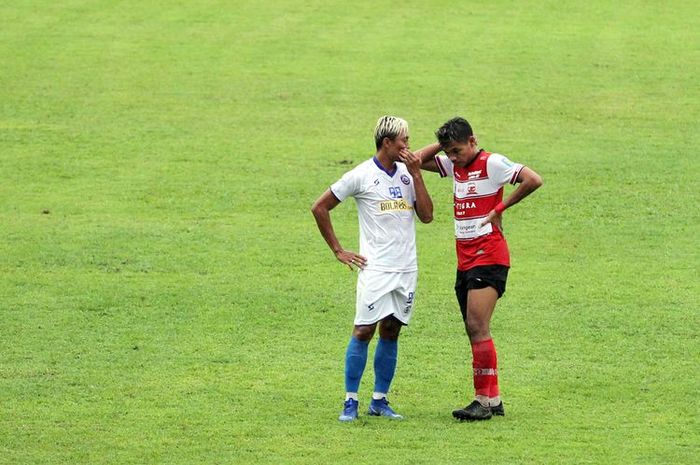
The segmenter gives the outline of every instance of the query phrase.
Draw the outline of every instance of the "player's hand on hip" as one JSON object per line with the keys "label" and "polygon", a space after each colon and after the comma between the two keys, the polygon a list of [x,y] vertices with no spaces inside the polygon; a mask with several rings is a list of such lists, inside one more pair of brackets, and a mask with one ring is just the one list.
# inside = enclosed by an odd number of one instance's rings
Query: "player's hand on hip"
{"label": "player's hand on hip", "polygon": [[491,210],[486,218],[481,222],[479,226],[482,227],[489,223],[493,224],[498,230],[502,231],[502,214],[497,213],[495,210]]}
{"label": "player's hand on hip", "polygon": [[336,257],[340,262],[346,264],[352,271],[354,266],[360,269],[364,269],[367,261],[366,258],[354,252],[350,251],[341,250],[336,253]]}

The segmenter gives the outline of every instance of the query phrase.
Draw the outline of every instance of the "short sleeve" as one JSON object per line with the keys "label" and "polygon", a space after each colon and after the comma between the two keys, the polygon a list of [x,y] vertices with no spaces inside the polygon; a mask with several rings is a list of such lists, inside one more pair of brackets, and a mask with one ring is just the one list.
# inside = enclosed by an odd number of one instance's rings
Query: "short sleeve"
{"label": "short sleeve", "polygon": [[358,193],[360,182],[359,174],[357,168],[347,172],[336,182],[329,187],[331,191],[339,201],[343,202],[347,197],[351,197]]}
{"label": "short sleeve", "polygon": [[518,176],[524,166],[521,164],[512,162],[506,157],[500,154],[494,153],[489,156],[487,163],[487,169],[489,178],[499,185],[503,185],[507,183],[515,184]]}
{"label": "short sleeve", "polygon": [[454,177],[454,166],[451,160],[445,155],[436,155],[434,158],[439,171],[440,177]]}

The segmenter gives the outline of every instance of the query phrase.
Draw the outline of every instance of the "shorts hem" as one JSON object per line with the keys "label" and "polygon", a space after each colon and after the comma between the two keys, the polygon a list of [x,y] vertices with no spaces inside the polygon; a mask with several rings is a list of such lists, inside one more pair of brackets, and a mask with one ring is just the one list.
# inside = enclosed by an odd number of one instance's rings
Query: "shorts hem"
{"label": "shorts hem", "polygon": [[398,315],[394,312],[390,313],[380,316],[375,319],[362,321],[354,320],[354,325],[358,326],[359,325],[370,325],[375,324],[379,322],[388,317],[392,316],[398,320],[402,325],[408,326],[409,322],[410,322],[410,318],[406,319]]}

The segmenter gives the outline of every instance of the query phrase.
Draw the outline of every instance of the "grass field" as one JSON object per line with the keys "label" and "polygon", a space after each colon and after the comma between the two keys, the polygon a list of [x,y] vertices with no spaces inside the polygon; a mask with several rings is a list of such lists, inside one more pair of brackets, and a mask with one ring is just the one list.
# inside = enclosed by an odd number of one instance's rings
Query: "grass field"
{"label": "grass field", "polygon": [[[21,1],[0,3],[0,464],[352,464],[690,464],[700,462],[698,268],[700,145],[700,17],[693,1],[660,2],[370,1]],[[420,273],[416,314],[403,334],[391,401],[407,420],[394,423],[364,416],[351,426],[337,422],[343,395],[343,355],[351,329],[356,275],[337,263],[318,233],[308,207],[344,171],[373,155],[372,129],[377,117],[389,113],[409,120],[413,149],[433,142],[433,131],[449,117],[462,114],[472,122],[483,146],[532,167],[544,177],[545,187],[505,214],[513,268],[493,323],[507,417],[477,424],[456,424],[449,412],[469,400],[470,353],[452,291],[455,265],[449,182],[425,175],[437,209],[434,223],[418,226]],[[332,212],[336,230],[345,247],[357,248],[356,207],[349,201]],[[370,362],[360,390],[366,408],[373,374]]]}

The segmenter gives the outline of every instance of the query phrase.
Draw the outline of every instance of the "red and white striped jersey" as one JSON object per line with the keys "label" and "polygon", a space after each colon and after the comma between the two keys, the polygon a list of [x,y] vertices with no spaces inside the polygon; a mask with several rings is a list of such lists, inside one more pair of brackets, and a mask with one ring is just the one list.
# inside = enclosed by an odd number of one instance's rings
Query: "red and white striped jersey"
{"label": "red and white striped jersey", "polygon": [[452,177],[454,181],[454,209],[455,233],[458,262],[458,269],[463,271],[478,266],[496,264],[510,266],[508,248],[503,234],[490,223],[479,226],[489,213],[503,199],[503,186],[507,183],[514,184],[524,165],[511,162],[508,158],[502,155],[481,150],[470,164],[463,168],[456,166],[444,155],[437,155],[435,158],[441,177]]}

